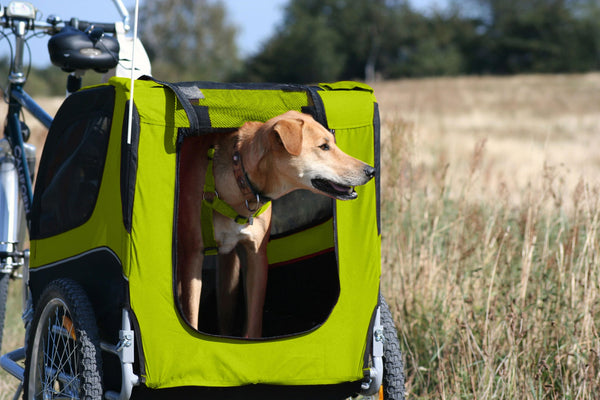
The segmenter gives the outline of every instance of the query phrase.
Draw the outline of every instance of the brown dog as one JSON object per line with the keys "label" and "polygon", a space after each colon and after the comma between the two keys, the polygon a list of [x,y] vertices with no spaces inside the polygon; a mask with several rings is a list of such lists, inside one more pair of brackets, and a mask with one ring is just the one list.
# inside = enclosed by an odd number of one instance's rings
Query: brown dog
{"label": "brown dog", "polygon": [[[296,189],[306,189],[342,200],[355,199],[357,195],[353,187],[367,183],[375,174],[374,168],[344,153],[336,146],[334,136],[310,116],[294,111],[290,111],[264,123],[248,122],[236,131],[186,139],[181,149],[179,173],[179,209],[177,229],[177,285],[179,299],[185,318],[197,330],[202,279],[203,251],[204,246],[200,224],[201,202],[206,195],[203,191],[207,166],[207,153],[210,146],[214,146],[214,174],[218,196],[242,216],[250,216],[258,206],[255,201],[249,203],[243,193],[239,170],[235,165],[241,163],[247,185],[253,188],[253,199],[276,199]],[[267,280],[267,245],[270,231],[271,211],[270,207],[249,224],[241,225],[215,211],[213,219],[216,241],[219,247],[218,287],[219,309],[219,326],[222,333],[229,334],[235,301],[233,294],[238,286],[240,262],[235,249],[239,243],[247,254],[247,278],[246,282],[247,306],[246,337],[260,337],[262,332],[262,318]]]}

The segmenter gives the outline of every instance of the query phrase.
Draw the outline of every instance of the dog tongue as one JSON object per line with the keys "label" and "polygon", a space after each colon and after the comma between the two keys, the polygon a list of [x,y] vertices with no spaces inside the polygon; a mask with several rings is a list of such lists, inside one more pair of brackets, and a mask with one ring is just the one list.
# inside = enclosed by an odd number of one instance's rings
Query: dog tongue
{"label": "dog tongue", "polygon": [[336,191],[341,192],[349,192],[353,189],[351,187],[339,185],[332,182],[331,183],[332,186]]}

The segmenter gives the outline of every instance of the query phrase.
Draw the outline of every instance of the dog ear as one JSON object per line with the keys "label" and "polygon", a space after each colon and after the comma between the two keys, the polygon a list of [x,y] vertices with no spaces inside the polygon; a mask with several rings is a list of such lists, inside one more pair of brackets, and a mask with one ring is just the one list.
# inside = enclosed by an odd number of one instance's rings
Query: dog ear
{"label": "dog ear", "polygon": [[276,133],[287,152],[292,155],[297,156],[301,154],[302,145],[304,121],[300,119],[282,119],[275,124],[273,128],[274,132]]}

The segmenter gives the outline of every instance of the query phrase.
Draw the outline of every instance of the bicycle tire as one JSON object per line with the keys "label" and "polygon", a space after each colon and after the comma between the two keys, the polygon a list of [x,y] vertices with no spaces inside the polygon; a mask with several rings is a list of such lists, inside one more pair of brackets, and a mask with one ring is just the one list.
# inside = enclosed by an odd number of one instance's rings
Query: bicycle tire
{"label": "bicycle tire", "polygon": [[59,279],[47,285],[38,302],[28,337],[24,379],[24,399],[31,400],[35,399],[74,398],[85,400],[101,400],[103,395],[102,380],[102,362],[98,331],[93,309],[84,290],[75,281],[68,279]]}
{"label": "bicycle tire", "polygon": [[391,312],[385,298],[380,293],[380,311],[381,323],[383,327],[384,341],[383,364],[383,380],[382,384],[384,400],[405,400],[405,378],[402,357],[397,332]]}
{"label": "bicycle tire", "polygon": [[8,289],[10,278],[10,274],[6,273],[0,273],[0,353],[2,348],[3,335],[5,319],[6,311],[6,305],[8,297]]}

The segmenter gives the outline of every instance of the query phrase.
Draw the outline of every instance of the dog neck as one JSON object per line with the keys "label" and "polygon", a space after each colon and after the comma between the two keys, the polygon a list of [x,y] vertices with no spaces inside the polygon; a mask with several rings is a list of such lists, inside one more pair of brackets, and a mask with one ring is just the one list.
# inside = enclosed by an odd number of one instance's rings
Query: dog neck
{"label": "dog neck", "polygon": [[247,207],[249,211],[254,212],[262,205],[272,200],[263,194],[255,186],[250,179],[244,167],[244,165],[241,150],[241,142],[238,138],[235,142],[232,156],[231,158],[234,177],[239,189],[243,196]]}

